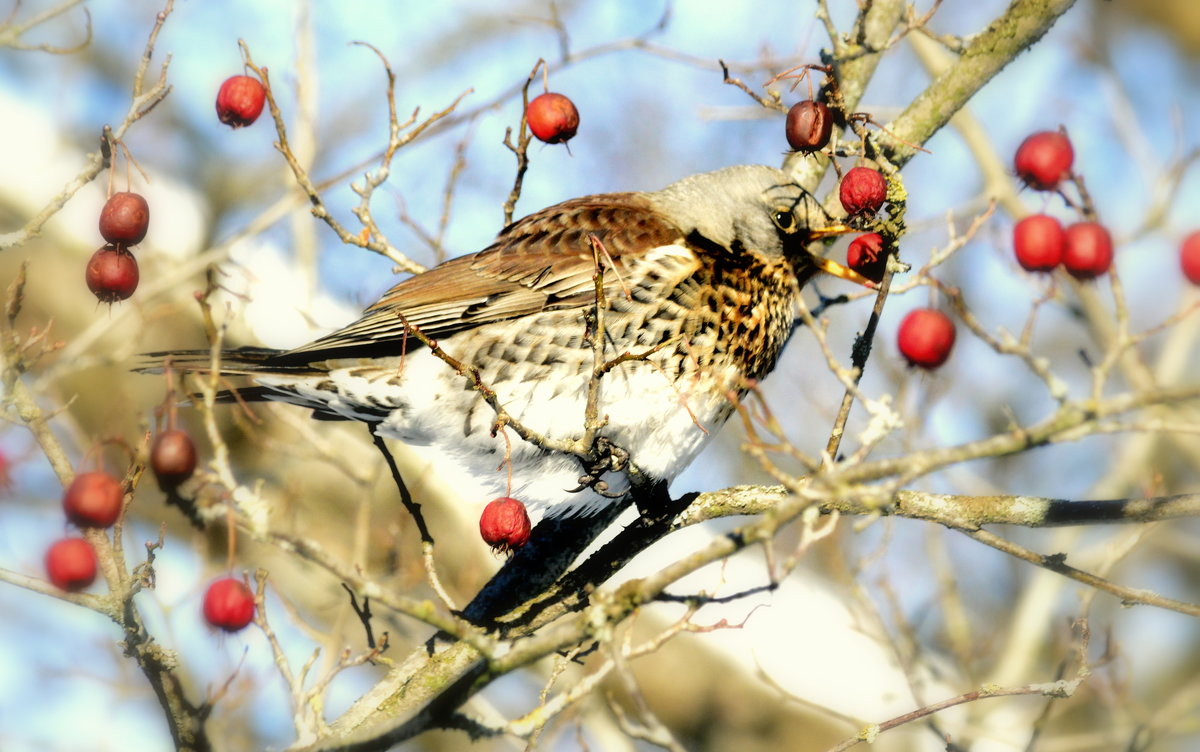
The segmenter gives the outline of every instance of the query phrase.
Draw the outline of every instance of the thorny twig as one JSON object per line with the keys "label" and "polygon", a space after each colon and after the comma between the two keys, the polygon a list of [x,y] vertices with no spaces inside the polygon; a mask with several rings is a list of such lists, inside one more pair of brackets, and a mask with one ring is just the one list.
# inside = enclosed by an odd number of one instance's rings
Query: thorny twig
{"label": "thorny twig", "polygon": [[976,690],[923,707],[881,723],[869,726],[856,736],[830,748],[827,752],[844,752],[864,742],[871,743],[877,739],[879,734],[913,721],[924,719],[951,707],[984,699],[1025,695],[1034,695],[1057,698],[1068,698],[1072,696],[1083,680],[1078,678],[1070,681],[1063,680],[1039,684],[1032,684],[1021,687],[1007,688],[988,685]]}
{"label": "thorny twig", "polygon": [[21,41],[21,37],[28,31],[61,15],[81,4],[85,0],[66,0],[62,4],[50,7],[21,22],[13,21],[20,7],[20,2],[14,2],[12,11],[9,17],[0,27],[0,47],[9,47],[16,50],[29,51],[41,51],[53,54],[63,55],[76,53],[84,49],[92,42],[93,30],[90,11],[86,8],[83,9],[85,20],[85,38],[78,43],[69,47],[59,47],[48,43],[28,44]]}
{"label": "thorny twig", "polygon": [[293,723],[299,743],[307,743],[327,734],[329,730],[323,716],[324,702],[323,698],[332,680],[340,673],[346,669],[375,661],[387,648],[387,638],[385,633],[378,646],[372,644],[369,650],[353,657],[348,649],[343,652],[335,663],[322,675],[317,677],[306,687],[313,669],[321,651],[320,647],[315,648],[298,673],[294,672],[284,649],[268,620],[265,595],[268,575],[264,569],[258,569],[255,573],[256,586],[254,590],[255,613],[254,622],[264,634],[271,648],[276,666],[288,688],[293,708]]}
{"label": "thorny twig", "polygon": [[757,94],[739,78],[731,77],[729,67],[724,60],[718,60],[723,76],[723,83],[739,88],[764,108],[781,112],[787,112],[787,107],[782,104],[780,95],[777,91],[769,90],[768,94],[770,98],[763,97]]}
{"label": "thorny twig", "polygon": [[528,89],[535,79],[538,70],[546,65],[544,59],[539,58],[521,88],[522,105],[520,122],[518,128],[516,145],[511,142],[512,128],[506,128],[503,144],[515,155],[517,163],[516,173],[513,185],[503,205],[503,227],[512,224],[516,204],[521,194],[524,177],[529,165],[528,150],[532,138],[529,132],[527,117],[529,98]]}
{"label": "thorny twig", "polygon": [[275,145],[287,162],[298,184],[312,204],[312,214],[326,223],[345,244],[360,247],[380,254],[392,261],[401,270],[416,273],[424,271],[424,267],[414,262],[391,245],[371,216],[369,206],[374,190],[389,178],[392,158],[397,150],[415,139],[430,126],[454,111],[458,104],[471,90],[462,93],[448,106],[417,124],[418,107],[403,124],[398,121],[394,96],[395,76],[383,55],[369,44],[360,43],[378,53],[383,61],[388,81],[387,96],[389,115],[389,138],[376,169],[365,174],[362,184],[352,184],[352,188],[360,197],[360,203],[353,211],[365,229],[359,234],[351,233],[327,209],[316,186],[289,146],[286,126],[270,84],[267,68],[255,65],[244,40],[238,40],[246,66],[258,76],[265,88],[268,106],[275,124],[278,140]]}
{"label": "thorny twig", "polygon": [[371,431],[373,441],[384,457],[394,482],[400,494],[401,502],[416,524],[421,538],[423,563],[430,586],[445,606],[451,611],[456,611],[457,608],[440,581],[434,561],[434,549],[435,543],[421,511],[421,505],[414,500],[384,439],[378,432],[378,426],[372,426]]}

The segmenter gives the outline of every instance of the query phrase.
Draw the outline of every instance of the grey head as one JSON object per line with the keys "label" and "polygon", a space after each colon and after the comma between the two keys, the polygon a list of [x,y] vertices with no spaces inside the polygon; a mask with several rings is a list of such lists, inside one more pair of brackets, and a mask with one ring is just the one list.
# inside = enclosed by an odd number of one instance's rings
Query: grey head
{"label": "grey head", "polygon": [[688,236],[699,235],[712,244],[735,253],[754,251],[770,258],[787,257],[801,284],[818,270],[873,288],[874,283],[842,265],[809,252],[809,245],[817,239],[854,231],[829,216],[816,198],[779,169],[762,165],[739,165],[690,176],[648,195],[649,201]]}
{"label": "grey head", "polygon": [[688,235],[695,232],[717,245],[734,250],[752,249],[771,257],[796,255],[813,237],[809,230],[822,231],[834,224],[814,197],[793,181],[782,170],[764,165],[737,165],[710,172],[689,176],[649,195],[658,208]]}

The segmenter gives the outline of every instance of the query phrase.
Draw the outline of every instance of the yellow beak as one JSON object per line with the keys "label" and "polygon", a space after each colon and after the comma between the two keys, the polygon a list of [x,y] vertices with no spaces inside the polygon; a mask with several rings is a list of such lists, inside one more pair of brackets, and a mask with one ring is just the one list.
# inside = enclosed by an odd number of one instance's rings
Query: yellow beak
{"label": "yellow beak", "polygon": [[[878,289],[878,284],[859,273],[833,260],[820,256],[814,256],[814,263],[820,270],[833,276],[853,282],[872,289]],[[834,224],[823,228],[808,230],[812,240],[817,240],[838,235],[861,232],[844,224]]]}

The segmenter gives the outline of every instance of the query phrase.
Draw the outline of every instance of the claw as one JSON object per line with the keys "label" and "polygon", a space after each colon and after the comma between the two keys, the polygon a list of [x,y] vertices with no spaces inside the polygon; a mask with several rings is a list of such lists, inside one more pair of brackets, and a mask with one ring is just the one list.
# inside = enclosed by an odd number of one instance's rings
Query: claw
{"label": "claw", "polygon": [[627,493],[608,493],[609,484],[601,478],[606,472],[622,472],[629,464],[629,453],[604,437],[598,437],[593,446],[592,453],[595,459],[588,461],[581,460],[586,473],[577,479],[579,485],[575,488],[567,490],[567,493],[577,493],[585,489],[589,489],[606,498],[616,499],[623,498]]}

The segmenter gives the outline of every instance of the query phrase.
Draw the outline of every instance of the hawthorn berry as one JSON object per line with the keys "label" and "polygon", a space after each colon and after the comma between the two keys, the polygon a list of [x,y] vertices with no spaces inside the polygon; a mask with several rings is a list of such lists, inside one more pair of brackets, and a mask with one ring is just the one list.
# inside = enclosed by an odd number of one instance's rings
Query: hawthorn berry
{"label": "hawthorn berry", "polygon": [[225,80],[219,89],[216,100],[216,111],[221,122],[235,128],[251,125],[260,115],[264,106],[266,95],[265,89],[258,79],[243,75],[236,75]]}
{"label": "hawthorn berry", "polygon": [[5,492],[11,490],[12,486],[12,477],[11,473],[12,467],[12,460],[2,451],[0,451],[0,492]]}
{"label": "hawthorn berry", "polygon": [[87,264],[85,278],[88,287],[101,303],[111,303],[129,298],[136,289],[140,278],[137,262],[133,255],[127,250],[119,246],[106,245],[95,252]]}
{"label": "hawthorn berry", "polygon": [[1186,278],[1193,284],[1200,285],[1200,230],[1187,235],[1181,244],[1180,261],[1182,270]]}
{"label": "hawthorn berry", "polygon": [[1020,179],[1032,188],[1039,190],[1055,190],[1063,179],[1070,175],[1074,155],[1072,144],[1064,131],[1041,131],[1028,136],[1018,148],[1014,160],[1015,172]]}
{"label": "hawthorn berry", "polygon": [[887,183],[882,174],[873,168],[859,166],[849,170],[842,179],[839,189],[839,197],[844,210],[851,216],[869,216],[878,211],[886,199]]}
{"label": "hawthorn berry", "polygon": [[109,198],[102,209],[99,219],[99,230],[106,242],[126,247],[139,243],[143,240],[147,232],[149,221],[149,208],[146,199],[139,194],[132,192],[119,192]]}
{"label": "hawthorn berry", "polygon": [[1064,239],[1063,264],[1067,271],[1076,279],[1087,280],[1100,276],[1107,272],[1111,265],[1113,257],[1113,247],[1109,232],[1097,222],[1078,222],[1066,228]]}
{"label": "hawthorn berry", "polygon": [[483,540],[497,552],[507,552],[524,546],[530,537],[531,523],[524,504],[519,500],[508,497],[500,497],[487,504],[480,518],[480,532]]}
{"label": "hawthorn berry", "polygon": [[75,592],[85,589],[94,582],[98,565],[95,553],[90,543],[81,538],[63,538],[52,544],[45,555],[45,565],[48,578],[56,587],[69,592]]}
{"label": "hawthorn berry", "polygon": [[150,463],[161,490],[172,491],[191,477],[196,469],[197,455],[194,444],[186,432],[177,429],[161,432],[155,439],[151,447]]}
{"label": "hawthorn berry", "polygon": [[579,113],[571,100],[562,94],[547,92],[536,97],[529,102],[525,113],[529,128],[535,137],[548,144],[564,143],[576,135],[579,124]]}
{"label": "hawthorn berry", "polygon": [[1053,217],[1042,214],[1026,216],[1013,227],[1013,246],[1017,261],[1025,270],[1037,272],[1051,271],[1062,261],[1065,242],[1065,233],[1059,221]]}
{"label": "hawthorn berry", "polygon": [[81,527],[96,527],[107,528],[115,523],[121,511],[124,494],[120,481],[102,470],[77,474],[63,496],[63,507],[68,520]]}
{"label": "hawthorn berry", "polygon": [[831,137],[833,121],[826,103],[809,100],[804,100],[792,106],[787,113],[785,123],[785,136],[790,146],[795,150],[805,152],[814,152],[827,145]]}
{"label": "hawthorn berry", "polygon": [[882,279],[886,268],[887,256],[884,251],[882,235],[876,233],[868,233],[857,237],[850,244],[847,251],[847,266],[873,281],[878,282]]}
{"label": "hawthorn berry", "polygon": [[947,315],[935,309],[921,308],[909,312],[901,322],[898,332],[898,346],[901,353],[911,365],[932,369],[940,367],[947,359],[953,347],[956,337],[956,333],[954,325]]}
{"label": "hawthorn berry", "polygon": [[215,580],[208,586],[203,601],[203,614],[208,624],[228,632],[236,632],[247,626],[253,619],[255,610],[254,597],[248,586],[241,580],[231,577]]}

